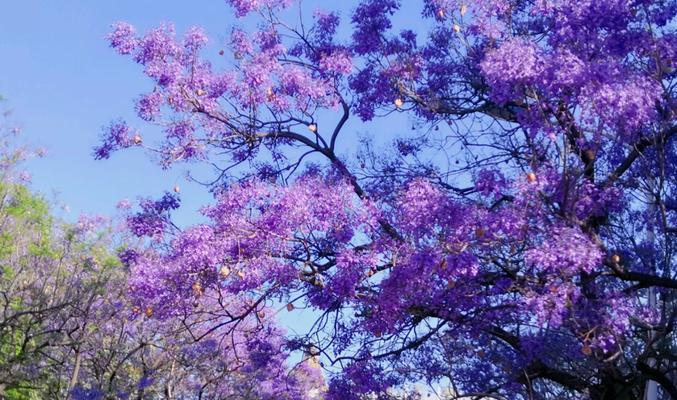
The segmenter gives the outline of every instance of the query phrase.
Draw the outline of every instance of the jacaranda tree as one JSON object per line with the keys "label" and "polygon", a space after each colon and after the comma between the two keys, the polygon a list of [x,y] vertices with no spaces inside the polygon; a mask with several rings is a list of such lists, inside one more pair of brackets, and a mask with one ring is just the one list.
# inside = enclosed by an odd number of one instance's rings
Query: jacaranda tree
{"label": "jacaranda tree", "polygon": [[[229,0],[237,16],[256,20],[258,30],[233,29],[228,44],[211,46],[201,28],[190,28],[179,38],[168,24],[139,35],[130,24],[117,23],[107,39],[118,53],[131,56],[155,85],[135,102],[139,118],[161,126],[163,134],[155,139],[119,120],[106,129],[94,157],[107,158],[116,149],[145,146],[164,168],[183,161],[203,161],[214,167],[214,203],[202,209],[206,222],[179,231],[168,214],[179,205],[174,194],[143,203],[141,211],[128,217],[129,230],[149,239],[146,249],[133,254],[131,283],[138,307],[152,307],[157,318],[173,318],[197,307],[214,314],[213,327],[256,323],[268,307],[311,308],[318,319],[306,334],[289,339],[288,347],[318,352],[331,378],[326,399],[391,398],[409,384],[425,382],[449,386],[452,396],[505,399],[641,399],[647,394],[677,399],[677,255],[677,128],[675,124],[676,0],[427,0],[403,4],[397,0],[356,0],[346,25],[334,11],[315,11],[311,19],[304,7],[289,0]],[[401,13],[422,12],[417,26],[399,26]],[[357,138],[359,127],[372,129],[371,136]],[[414,129],[397,132],[406,120]]]}

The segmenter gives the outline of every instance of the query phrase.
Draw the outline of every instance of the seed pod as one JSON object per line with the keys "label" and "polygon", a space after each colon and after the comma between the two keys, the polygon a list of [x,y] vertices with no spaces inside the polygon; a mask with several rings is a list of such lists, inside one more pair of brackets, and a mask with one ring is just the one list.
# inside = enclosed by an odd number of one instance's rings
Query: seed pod
{"label": "seed pod", "polygon": [[396,98],[394,102],[395,105],[398,109],[402,107],[404,103],[402,99],[400,98]]}
{"label": "seed pod", "polygon": [[530,183],[532,183],[536,181],[537,177],[535,173],[531,172],[530,171],[527,175],[527,181]]}
{"label": "seed pod", "polygon": [[203,96],[207,94],[208,93],[204,90],[202,89],[198,89],[197,88],[196,93],[198,96]]}
{"label": "seed pod", "polygon": [[583,158],[584,162],[589,163],[594,161],[596,157],[596,153],[595,151],[591,149],[588,149],[583,152]]}
{"label": "seed pod", "polygon": [[312,132],[317,132],[317,125],[313,123],[312,123],[308,125],[308,129]]}
{"label": "seed pod", "polygon": [[293,304],[292,303],[288,303],[286,306],[287,311],[290,312],[294,310],[295,308]]}
{"label": "seed pod", "polygon": [[611,262],[615,264],[619,264],[621,260],[621,259],[620,255],[616,254],[613,254],[611,258]]}
{"label": "seed pod", "polygon": [[176,193],[180,193],[180,189],[181,190],[179,186],[177,185],[175,185],[173,189],[174,192]]}
{"label": "seed pod", "polygon": [[485,235],[486,231],[484,228],[480,227],[479,227],[475,229],[475,234],[476,238],[480,239],[481,238]]}
{"label": "seed pod", "polygon": [[192,287],[193,293],[197,296],[201,296],[203,293],[203,288],[200,282],[197,281],[193,283]]}
{"label": "seed pod", "polygon": [[456,24],[453,25],[453,30],[455,33],[459,33],[461,30],[461,29],[460,25]]}
{"label": "seed pod", "polygon": [[460,7],[460,14],[462,18],[466,13],[468,8],[466,4],[462,4]]}
{"label": "seed pod", "polygon": [[146,317],[151,318],[153,315],[153,308],[149,306],[147,308],[146,306],[145,313]]}
{"label": "seed pod", "polygon": [[220,269],[219,273],[222,278],[225,278],[229,276],[231,272],[230,269],[226,266],[222,266]]}
{"label": "seed pod", "polygon": [[142,138],[139,134],[135,134],[132,140],[134,145],[140,145],[142,142]]}

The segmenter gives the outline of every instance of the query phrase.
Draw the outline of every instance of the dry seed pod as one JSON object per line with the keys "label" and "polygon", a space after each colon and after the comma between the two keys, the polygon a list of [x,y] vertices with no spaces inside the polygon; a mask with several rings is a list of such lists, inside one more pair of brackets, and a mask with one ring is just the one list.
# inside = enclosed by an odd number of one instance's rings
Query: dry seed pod
{"label": "dry seed pod", "polygon": [[201,284],[201,283],[196,281],[192,286],[193,293],[197,296],[199,296],[203,294],[203,288]]}
{"label": "dry seed pod", "polygon": [[466,13],[468,8],[466,4],[462,4],[460,7],[460,14],[462,18]]}

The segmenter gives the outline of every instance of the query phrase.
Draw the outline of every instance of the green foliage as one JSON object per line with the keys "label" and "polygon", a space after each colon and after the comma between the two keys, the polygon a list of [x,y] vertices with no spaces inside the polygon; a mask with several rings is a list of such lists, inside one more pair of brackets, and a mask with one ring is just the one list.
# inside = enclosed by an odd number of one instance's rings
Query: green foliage
{"label": "green foliage", "polygon": [[[0,307],[6,311],[0,318],[0,399],[29,400],[52,398],[63,398],[70,378],[68,370],[60,371],[58,367],[48,367],[50,360],[45,358],[52,345],[56,349],[67,348],[72,339],[69,332],[54,330],[52,324],[56,321],[68,321],[81,316],[87,301],[76,301],[78,297],[89,300],[105,294],[104,285],[119,270],[120,262],[108,249],[106,242],[109,232],[100,232],[92,238],[84,238],[76,228],[68,224],[59,223],[51,216],[49,203],[42,197],[31,192],[26,186],[10,181],[9,174],[0,174],[0,291],[3,295],[0,299]],[[97,326],[87,325],[87,332],[96,331]],[[40,370],[35,370],[35,365],[41,365]]]}
{"label": "green foliage", "polygon": [[[5,367],[9,367],[14,364],[25,362],[31,355],[25,353],[26,344],[32,344],[33,341],[27,340],[26,335],[27,330],[14,329],[7,332],[0,333],[0,368]],[[10,400],[10,399],[19,400],[33,400],[40,399],[39,392],[35,382],[31,382],[27,380],[22,379],[10,383],[1,394],[0,398]]]}
{"label": "green foliage", "polygon": [[13,236],[7,232],[2,232],[0,235],[0,259],[3,259],[8,256],[13,252],[15,248],[14,243],[15,240]]}
{"label": "green foliage", "polygon": [[11,388],[4,392],[3,399],[10,400],[39,400],[42,398],[39,391],[35,388],[30,387],[30,382],[21,382],[17,387]]}

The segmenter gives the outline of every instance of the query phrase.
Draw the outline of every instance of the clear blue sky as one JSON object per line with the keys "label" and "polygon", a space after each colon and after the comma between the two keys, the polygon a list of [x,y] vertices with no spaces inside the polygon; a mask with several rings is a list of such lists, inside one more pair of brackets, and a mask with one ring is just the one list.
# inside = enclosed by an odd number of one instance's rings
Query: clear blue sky
{"label": "clear blue sky", "polygon": [[[165,22],[174,22],[179,33],[193,25],[204,26],[213,41],[224,41],[233,25],[245,23],[236,19],[224,0],[179,1],[141,0],[90,1],[84,0],[22,0],[3,2],[0,18],[0,94],[8,100],[8,105],[14,112],[14,119],[23,129],[25,138],[31,143],[46,147],[50,153],[47,158],[30,162],[27,167],[33,173],[33,186],[46,195],[58,191],[58,200],[71,208],[69,220],[81,213],[111,214],[118,200],[125,198],[134,199],[139,196],[157,196],[177,184],[181,185],[184,204],[178,222],[183,225],[196,216],[193,212],[210,199],[203,187],[187,184],[184,179],[185,165],[166,172],[147,160],[147,155],[137,149],[115,153],[109,161],[94,161],[91,155],[92,147],[97,144],[100,128],[118,116],[137,123],[133,110],[133,99],[149,88],[150,82],[130,58],[118,56],[108,47],[104,38],[113,22],[123,20],[132,23],[141,32]],[[345,19],[358,1],[334,2],[315,0],[303,2],[309,13],[317,7],[340,8]],[[419,13],[406,11],[402,16],[404,24],[420,24]],[[376,130],[376,126],[353,124],[351,130]],[[390,126],[405,127],[405,123]]]}
{"label": "clear blue sky", "polygon": [[110,214],[120,198],[133,199],[140,195],[155,196],[179,183],[187,210],[194,210],[208,199],[206,192],[198,187],[190,187],[183,180],[183,167],[170,171],[162,171],[150,162],[141,151],[119,152],[108,161],[94,161],[90,151],[97,142],[101,127],[114,118],[121,117],[134,121],[132,100],[148,87],[149,81],[144,78],[139,67],[129,59],[118,56],[108,47],[104,38],[112,22],[123,20],[136,24],[141,32],[166,21],[174,21],[179,32],[191,25],[201,25],[217,37],[224,35],[234,20],[224,0],[204,0],[199,2],[143,0],[90,1],[78,0],[22,0],[3,2],[0,18],[0,94],[8,100],[7,104],[14,112],[13,120],[23,128],[24,138],[31,143],[46,147],[50,153],[47,158],[30,162],[27,167],[33,173],[33,186],[47,195],[58,190],[58,199],[69,206],[71,218],[81,212]]}

